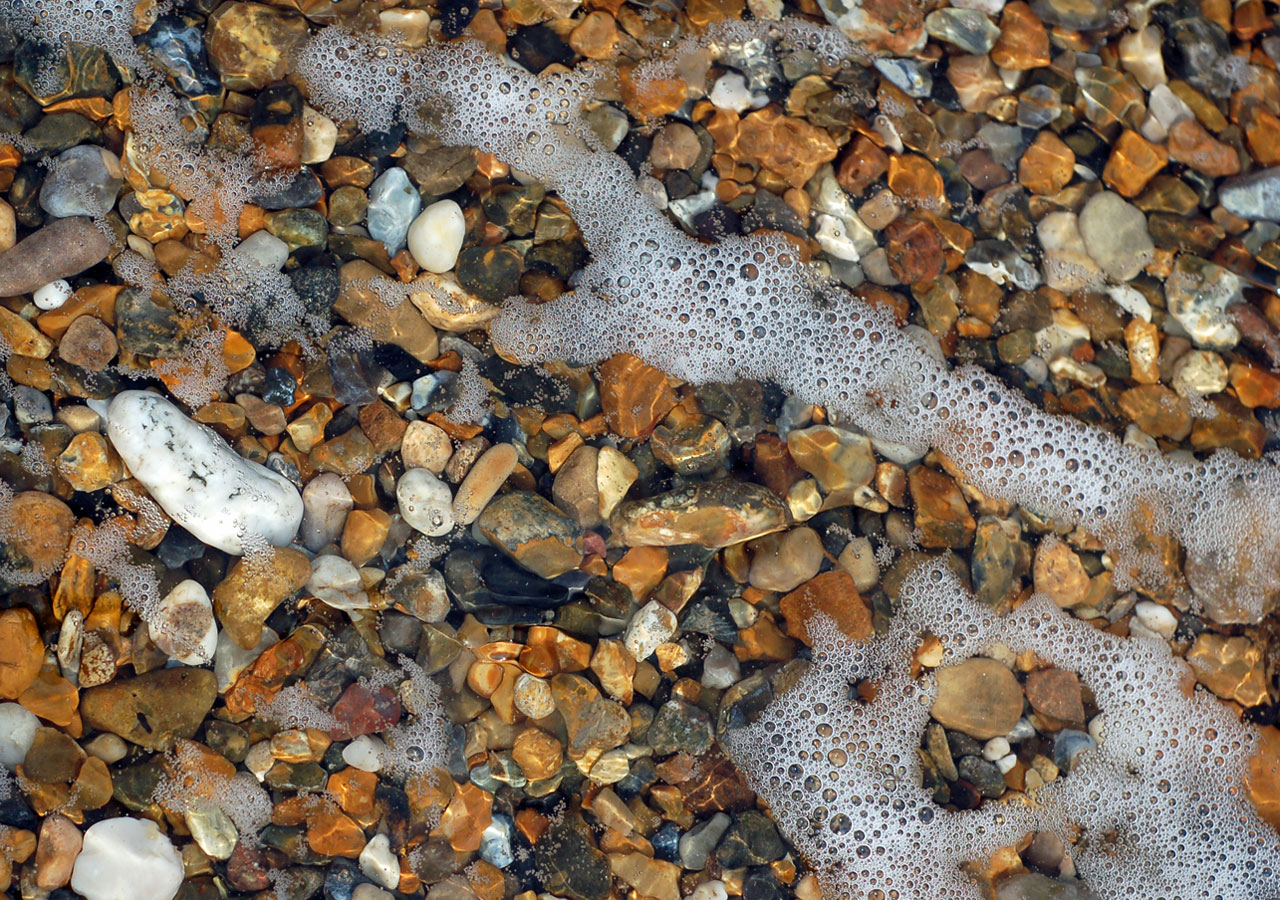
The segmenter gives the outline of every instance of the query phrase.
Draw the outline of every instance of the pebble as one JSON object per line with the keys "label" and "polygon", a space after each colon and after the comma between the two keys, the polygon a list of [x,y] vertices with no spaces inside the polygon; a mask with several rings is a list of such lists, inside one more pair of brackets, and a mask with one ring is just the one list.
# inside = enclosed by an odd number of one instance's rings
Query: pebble
{"label": "pebble", "polygon": [[767,591],[790,592],[816,575],[825,557],[822,542],[817,532],[807,527],[800,527],[778,534],[768,535],[747,544],[751,559],[748,581],[752,586]]}
{"label": "pebble", "polygon": [[980,740],[1005,736],[1014,728],[1023,712],[1023,688],[1008,668],[992,659],[974,657],[957,665],[939,669],[937,673],[937,693],[930,714],[946,728],[957,730]]}
{"label": "pebble", "polygon": [[70,882],[72,889],[88,900],[118,900],[127,896],[131,900],[172,900],[182,885],[184,874],[182,856],[151,820],[121,817],[101,820],[88,828],[83,836],[83,848],[76,859]]}
{"label": "pebble", "polygon": [[453,200],[440,200],[427,207],[412,221],[407,233],[408,248],[418,265],[429,272],[442,273],[450,271],[457,261],[465,235],[466,225],[461,208]]}
{"label": "pebble", "polygon": [[0,256],[0,298],[29,293],[51,282],[76,275],[106,258],[111,246],[107,238],[90,219],[78,216],[54,220],[27,237]]}
{"label": "pebble", "polygon": [[1218,192],[1219,203],[1229,212],[1244,219],[1256,219],[1280,222],[1280,165],[1229,178],[1220,185]]}
{"label": "pebble", "polygon": [[232,565],[223,579],[213,590],[212,602],[223,630],[242,648],[248,650],[259,644],[265,622],[272,613],[307,582],[311,573],[311,564],[305,553],[290,547],[260,551],[254,558],[238,560]]}
{"label": "pebble", "polygon": [[115,396],[108,410],[108,437],[131,473],[170,516],[200,540],[227,553],[239,555],[256,539],[283,547],[293,539],[302,520],[303,502],[298,490],[284,477],[235,453],[211,428],[195,423],[162,396],[142,391],[124,391]]}
{"label": "pebble", "polygon": [[33,301],[38,308],[44,311],[57,309],[64,305],[72,296],[73,290],[69,282],[63,279],[59,279],[37,288],[33,295]]}
{"label": "pebble", "polygon": [[421,199],[404,169],[399,167],[391,167],[373,181],[368,190],[367,225],[370,237],[383,242],[389,256],[393,256],[405,246],[409,231],[421,209]]}
{"label": "pebble", "polygon": [[304,509],[300,527],[300,537],[304,546],[313,552],[318,552],[326,546],[337,542],[342,534],[347,516],[354,507],[354,501],[342,477],[334,473],[321,473],[306,484],[301,493]]}
{"label": "pebble", "polygon": [[442,536],[452,531],[455,525],[454,498],[447,484],[426,468],[411,468],[401,477],[396,486],[396,496],[401,516],[411,527],[429,536]]}
{"label": "pebble", "polygon": [[956,8],[944,8],[930,13],[925,17],[924,24],[927,31],[932,37],[954,44],[969,54],[984,54],[990,51],[1001,35],[1001,29],[979,10]]}
{"label": "pebble", "polygon": [[287,261],[290,253],[289,245],[285,241],[266,230],[261,230],[252,234],[237,245],[233,252],[235,256],[272,271],[280,271]]}
{"label": "pebble", "polygon": [[1078,228],[1088,253],[1108,277],[1116,281],[1128,281],[1137,276],[1154,257],[1155,247],[1147,228],[1146,216],[1139,209],[1113,192],[1103,191],[1090,198],[1079,215]]}
{"label": "pebble", "polygon": [[583,549],[581,528],[541,495],[527,491],[513,491],[500,495],[491,501],[474,523],[474,530],[521,567],[545,579],[555,578],[576,567],[582,561]]}
{"label": "pebble", "polygon": [[677,630],[677,618],[673,612],[654,600],[647,603],[633,616],[627,627],[624,638],[625,647],[637,661],[646,660],[656,651],[659,645],[670,640]]}
{"label": "pebble", "polygon": [[341,556],[326,554],[312,559],[310,576],[306,584],[307,591],[328,605],[338,609],[368,609],[371,601],[364,590],[364,583],[359,570],[349,561]]}
{"label": "pebble", "polygon": [[1197,256],[1183,253],[1177,258],[1172,272],[1164,284],[1168,311],[1197,345],[1216,350],[1232,349],[1239,341],[1241,335],[1226,312],[1228,306],[1243,300],[1241,279],[1222,267]]}
{"label": "pebble", "polygon": [[386,834],[378,834],[369,840],[359,855],[358,861],[361,872],[373,881],[385,888],[394,889],[398,887],[400,876],[400,865],[390,846],[390,837]]}
{"label": "pebble", "polygon": [[196,581],[188,579],[181,582],[160,600],[154,617],[147,623],[151,639],[162,651],[185,665],[200,666],[212,661],[217,647],[218,631],[213,612],[213,606],[205,589]]}
{"label": "pebble", "polygon": [[1137,601],[1134,607],[1134,613],[1138,621],[1148,630],[1167,640],[1172,639],[1177,627],[1177,619],[1167,607],[1147,600]]}
{"label": "pebble", "polygon": [[191,738],[200,727],[216,699],[216,677],[211,670],[189,667],[177,667],[155,670],[131,677],[117,678],[111,682],[84,690],[81,695],[80,711],[86,726],[113,733],[139,746],[150,749],[168,749],[177,738]]}
{"label": "pebble", "polygon": [[498,443],[488,449],[476,459],[460,484],[453,500],[453,515],[459,525],[469,525],[474,522],[515,469],[520,456],[512,444]]}
{"label": "pebble", "polygon": [[609,523],[617,539],[627,546],[667,546],[695,544],[710,548],[719,548],[765,535],[786,528],[789,515],[783,502],[773,493],[761,485],[730,480],[719,480],[699,483],[642,500],[622,502],[614,511]]}
{"label": "pebble", "polygon": [[104,148],[92,145],[81,145],[67,150],[58,155],[52,169],[42,184],[39,196],[40,206],[51,216],[58,218],[80,216],[101,217],[115,205],[115,199],[123,181],[123,172],[119,158]]}
{"label": "pebble", "polygon": [[23,762],[34,740],[40,721],[35,715],[17,703],[7,702],[0,704],[0,764],[12,771]]}
{"label": "pebble", "polygon": [[453,445],[447,433],[439,427],[431,423],[418,420],[409,423],[403,436],[400,450],[402,459],[407,469],[422,468],[440,476],[453,453]]}

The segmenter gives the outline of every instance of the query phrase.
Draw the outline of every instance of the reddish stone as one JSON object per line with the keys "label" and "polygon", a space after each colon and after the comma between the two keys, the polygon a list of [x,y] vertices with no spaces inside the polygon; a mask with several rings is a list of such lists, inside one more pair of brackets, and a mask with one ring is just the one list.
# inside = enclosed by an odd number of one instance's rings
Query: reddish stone
{"label": "reddish stone", "polygon": [[329,731],[330,738],[337,741],[347,741],[361,735],[379,733],[394,725],[401,719],[402,711],[398,697],[389,687],[383,686],[372,690],[359,683],[353,683],[344,692],[330,711],[338,721],[338,725]]}

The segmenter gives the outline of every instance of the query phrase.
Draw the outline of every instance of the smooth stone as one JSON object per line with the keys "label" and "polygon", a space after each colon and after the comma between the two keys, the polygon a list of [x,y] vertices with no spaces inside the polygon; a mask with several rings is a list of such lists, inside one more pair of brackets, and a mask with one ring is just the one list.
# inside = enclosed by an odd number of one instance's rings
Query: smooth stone
{"label": "smooth stone", "polygon": [[76,275],[106,258],[112,244],[90,219],[78,216],[54,220],[26,238],[0,256],[0,298],[29,293],[51,282]]}
{"label": "smooth stone", "polygon": [[396,495],[401,517],[413,528],[429,536],[441,536],[449,533],[455,525],[454,499],[447,484],[426,468],[408,469],[396,485]]}
{"label": "smooth stone", "polygon": [[1001,36],[1001,29],[985,15],[977,10],[967,9],[945,8],[929,13],[924,20],[926,31],[938,40],[951,43],[971,54],[987,54]]}
{"label": "smooth stone", "polygon": [[306,586],[307,591],[328,605],[340,609],[369,609],[370,601],[363,588],[363,583],[359,570],[349,561],[342,557],[334,555],[321,555],[312,560],[311,574]]}
{"label": "smooth stone", "polygon": [[1037,225],[1037,236],[1043,249],[1042,265],[1044,282],[1050,287],[1068,293],[1078,290],[1096,287],[1102,281],[1100,268],[1090,255],[1079,230],[1077,214],[1069,211],[1057,211],[1045,215]]}
{"label": "smooth stone", "polygon": [[787,509],[778,496],[761,485],[726,479],[699,483],[641,500],[620,503],[610,518],[610,526],[618,543],[625,546],[671,546],[690,544],[716,549],[785,529],[789,520]]}
{"label": "smooth stone", "polygon": [[57,279],[37,289],[33,295],[33,301],[39,309],[46,311],[60,308],[73,295],[73,290],[70,284],[64,279]]}
{"label": "smooth stone", "polygon": [[362,873],[376,883],[386,888],[394,889],[399,885],[400,871],[399,861],[391,849],[389,836],[385,833],[376,835],[369,841],[359,855],[358,862]]}
{"label": "smooth stone", "polygon": [[393,167],[388,169],[371,184],[368,190],[369,203],[366,215],[366,222],[370,237],[383,242],[389,256],[393,256],[405,246],[409,230],[421,210],[421,199],[404,169],[399,167]]}
{"label": "smooth stone", "polygon": [[249,260],[261,267],[274,271],[282,269],[288,259],[290,251],[289,246],[285,241],[265,230],[260,230],[241,241],[232,252],[238,257]]}
{"label": "smooth stone", "polygon": [[934,81],[929,69],[918,61],[905,58],[879,57],[874,60],[874,67],[897,87],[909,96],[915,98],[929,97],[933,92]]}
{"label": "smooth stone", "polygon": [[1040,873],[1023,872],[1001,882],[996,889],[996,900],[1099,900],[1098,895],[1086,884],[1076,881],[1061,881]]}
{"label": "smooth stone", "polygon": [[932,717],[944,726],[981,740],[1007,735],[1014,728],[1022,714],[1023,700],[1022,687],[1009,669],[997,661],[983,657],[974,657],[959,664],[940,669],[937,673],[938,691],[931,710]]}
{"label": "smooth stone", "polygon": [[223,629],[241,648],[250,649],[259,643],[264,623],[276,608],[306,583],[311,573],[311,563],[306,554],[292,547],[274,548],[251,559],[242,559],[235,562],[221,582],[214,587],[211,600]]}
{"label": "smooth stone", "polygon": [[763,591],[790,592],[816,575],[825,556],[821,539],[816,531],[807,527],[798,527],[786,532],[768,535],[753,541],[747,546],[752,556],[748,578],[750,585]]}
{"label": "smooth stone", "polygon": [[213,659],[217,646],[218,630],[209,596],[202,585],[190,578],[181,582],[160,601],[154,617],[147,623],[151,640],[172,658],[187,665],[198,666],[206,664]]}
{"label": "smooth stone", "polygon": [[459,486],[453,500],[453,512],[458,525],[470,525],[475,521],[514,470],[518,462],[518,453],[515,447],[508,443],[499,443],[488,449],[476,460]]}
{"label": "smooth stone", "polygon": [[400,450],[403,462],[408,469],[423,468],[437,475],[443,472],[453,453],[453,445],[447,433],[438,426],[425,421],[417,420],[409,423],[403,437]]}
{"label": "smooth stone", "polygon": [[0,703],[0,764],[12,771],[23,762],[35,738],[40,722],[36,716],[18,703]]}
{"label": "smooth stone", "polygon": [[1173,271],[1164,283],[1168,311],[1198,346],[1217,350],[1232,349],[1239,341],[1241,335],[1226,312],[1227,307],[1243,300],[1241,279],[1221,266],[1190,254],[1181,254],[1176,261]]}
{"label": "smooth stone", "polygon": [[132,678],[118,678],[112,682],[82,691],[80,710],[86,726],[115,734],[147,749],[166,749],[178,738],[190,738],[196,733],[217,697],[215,674],[207,669],[188,667],[158,669]]}
{"label": "smooth stone", "polygon": [[138,818],[120,817],[98,821],[84,833],[82,849],[75,862],[71,878],[71,888],[88,900],[172,900],[182,885],[184,872],[182,856],[153,821]]}
{"label": "smooth stone", "polygon": [[307,165],[314,165],[325,162],[331,157],[335,148],[338,135],[337,125],[333,120],[309,106],[304,104],[302,114],[303,139],[302,154],[302,164]]}
{"label": "smooth stone", "polygon": [[624,643],[627,649],[637,661],[643,661],[653,654],[661,644],[671,639],[678,627],[676,615],[654,599],[641,608],[632,618],[624,634]]}
{"label": "smooth stone", "polygon": [[52,169],[41,186],[39,197],[40,206],[50,215],[59,218],[78,216],[101,217],[112,208],[123,181],[123,172],[119,158],[104,148],[87,144],[71,148],[58,155]]}
{"label": "smooth stone", "polygon": [[300,529],[300,537],[304,546],[312,552],[318,552],[326,546],[339,540],[348,514],[354,506],[354,501],[342,477],[334,473],[322,473],[311,480],[302,490],[302,499],[304,508]]}
{"label": "smooth stone", "polygon": [[1220,185],[1218,193],[1219,202],[1229,212],[1242,218],[1280,221],[1280,165],[1229,178]]}
{"label": "smooth stone", "polygon": [[725,812],[717,812],[708,819],[696,825],[680,837],[678,845],[681,863],[684,868],[693,871],[702,871],[707,865],[713,852],[732,822],[730,818]]}
{"label": "smooth stone", "polygon": [[268,648],[279,641],[279,635],[270,628],[263,628],[257,644],[249,649],[240,647],[225,630],[219,634],[214,659],[214,668],[218,691],[221,693],[231,686],[242,672]]}
{"label": "smooth stone", "polygon": [[1089,254],[1107,276],[1116,281],[1128,281],[1137,276],[1154,256],[1155,246],[1148,231],[1146,218],[1142,211],[1113,192],[1105,191],[1092,197],[1085,205],[1078,218],[1079,231]]}
{"label": "smooth stone", "polygon": [[461,208],[453,200],[441,200],[427,207],[413,221],[408,230],[407,237],[408,247],[418,265],[429,272],[439,274],[451,270],[456,263],[465,236],[466,224]]}
{"label": "smooth stone", "polygon": [[543,578],[554,578],[576,567],[582,560],[582,530],[576,523],[539,494],[526,491],[515,491],[499,496],[489,503],[475,522],[475,529],[491,544],[523,568]]}
{"label": "smooth stone", "polygon": [[141,391],[126,391],[117,395],[108,409],[108,437],[133,476],[142,483],[167,514],[198,539],[225,552],[241,556],[250,546],[264,541],[279,547],[291,543],[303,516],[303,502],[298,490],[284,477],[239,455],[210,428],[193,421],[160,395]]}

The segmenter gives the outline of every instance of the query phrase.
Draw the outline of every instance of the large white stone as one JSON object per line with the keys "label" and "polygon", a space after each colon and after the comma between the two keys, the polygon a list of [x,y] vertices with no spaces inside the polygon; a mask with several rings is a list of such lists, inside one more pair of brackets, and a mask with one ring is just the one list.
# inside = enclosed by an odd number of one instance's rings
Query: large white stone
{"label": "large white stone", "polygon": [[424,269],[437,274],[447,272],[453,268],[462,246],[466,228],[463,212],[457,203],[451,200],[441,200],[429,206],[419,214],[409,227],[408,236],[408,248],[417,263]]}
{"label": "large white stone", "polygon": [[371,839],[359,855],[358,863],[364,875],[386,888],[395,888],[399,885],[400,867],[397,858],[390,848],[390,840],[387,834],[379,834]]}
{"label": "large white stone", "polygon": [[426,468],[414,468],[408,470],[397,483],[396,494],[401,516],[411,527],[429,536],[440,536],[449,533],[455,526],[455,517],[453,506],[453,497],[448,486]]}
{"label": "large white stone", "polygon": [[182,884],[184,873],[181,855],[151,820],[120,817],[103,820],[93,825],[84,833],[82,849],[74,864],[71,881],[72,889],[89,900],[172,900]]}
{"label": "large white stone", "polygon": [[22,764],[33,741],[40,722],[35,715],[17,703],[0,703],[0,764],[11,770]]}
{"label": "large white stone", "polygon": [[150,637],[157,647],[174,659],[187,665],[203,665],[212,660],[217,649],[218,632],[210,598],[202,585],[190,578],[181,582],[162,599],[153,618],[148,624]]}
{"label": "large white stone", "polygon": [[238,455],[213,430],[188,418],[174,404],[157,394],[141,391],[126,391],[116,396],[108,410],[108,437],[132,475],[144,485],[158,504],[178,523],[203,542],[231,554],[243,554],[248,543],[264,540],[276,546],[286,546],[295,538],[304,507],[298,490],[284,477]]}

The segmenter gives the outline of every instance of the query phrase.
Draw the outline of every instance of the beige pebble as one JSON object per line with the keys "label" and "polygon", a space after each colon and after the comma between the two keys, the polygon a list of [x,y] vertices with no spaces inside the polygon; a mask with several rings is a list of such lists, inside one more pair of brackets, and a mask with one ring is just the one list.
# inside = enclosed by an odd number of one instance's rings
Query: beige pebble
{"label": "beige pebble", "polygon": [[475,521],[513,471],[518,461],[517,451],[512,444],[501,443],[493,446],[478,458],[459,487],[454,498],[453,506],[456,522],[461,525],[470,525]]}
{"label": "beige pebble", "polygon": [[436,425],[423,421],[414,421],[409,423],[402,440],[401,453],[406,468],[424,468],[437,475],[443,472],[453,453],[452,443],[447,433]]}

